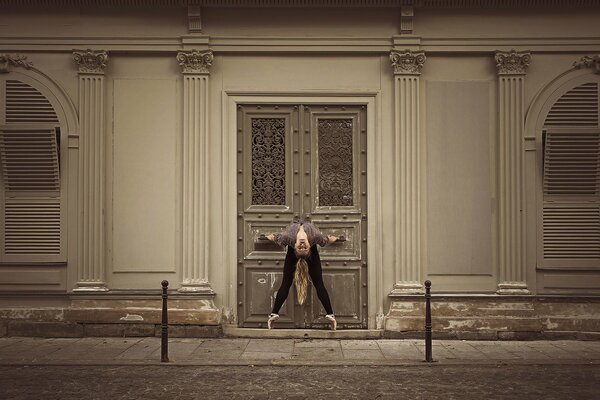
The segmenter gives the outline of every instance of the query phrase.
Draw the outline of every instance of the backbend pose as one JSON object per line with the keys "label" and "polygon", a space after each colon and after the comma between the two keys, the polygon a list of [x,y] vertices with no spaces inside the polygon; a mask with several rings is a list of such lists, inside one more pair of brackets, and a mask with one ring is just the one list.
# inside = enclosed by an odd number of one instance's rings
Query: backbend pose
{"label": "backbend pose", "polygon": [[284,266],[282,283],[277,293],[273,308],[268,320],[268,329],[272,328],[273,322],[279,318],[279,310],[287,298],[291,285],[295,280],[299,303],[303,304],[306,298],[308,286],[308,273],[316,289],[318,297],[326,311],[326,318],[330,321],[332,330],[336,330],[337,324],[333,311],[328,293],[323,283],[321,262],[316,245],[324,246],[337,240],[336,236],[328,236],[323,234],[310,222],[296,220],[281,234],[271,234],[266,237],[282,246],[288,246]]}

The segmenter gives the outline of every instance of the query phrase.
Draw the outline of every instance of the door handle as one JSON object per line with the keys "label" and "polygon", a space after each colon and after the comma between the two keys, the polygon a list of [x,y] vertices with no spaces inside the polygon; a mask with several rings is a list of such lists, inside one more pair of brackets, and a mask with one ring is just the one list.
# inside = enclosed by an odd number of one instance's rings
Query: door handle
{"label": "door handle", "polygon": [[262,234],[260,234],[258,238],[258,240],[262,241],[269,240],[264,233]]}
{"label": "door handle", "polygon": [[339,235],[341,236],[338,236],[337,242],[346,242],[347,240],[345,236],[343,235]]}

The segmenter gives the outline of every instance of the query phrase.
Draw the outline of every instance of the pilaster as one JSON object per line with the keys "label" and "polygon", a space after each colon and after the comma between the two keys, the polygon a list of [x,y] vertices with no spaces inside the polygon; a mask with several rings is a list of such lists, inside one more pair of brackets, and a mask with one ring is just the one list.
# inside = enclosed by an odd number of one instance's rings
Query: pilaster
{"label": "pilaster", "polygon": [[498,72],[499,112],[499,267],[499,280],[497,293],[506,295],[519,294],[530,294],[526,284],[523,202],[523,159],[524,105],[524,83],[526,71],[531,61],[531,52],[518,52],[512,50],[508,52],[495,52],[495,59]]}
{"label": "pilaster", "polygon": [[214,292],[209,282],[209,216],[208,212],[209,194],[209,149],[208,145],[209,129],[208,116],[209,98],[209,72],[213,59],[212,51],[201,52],[196,50],[178,52],[177,59],[182,69],[183,77],[183,189],[183,219],[182,223],[183,231],[183,271],[180,292],[189,292],[214,296]]}
{"label": "pilaster", "polygon": [[78,250],[78,277],[75,291],[107,291],[105,264],[104,195],[105,170],[104,165],[104,123],[105,119],[104,100],[104,74],[107,63],[108,56],[105,51],[87,51],[73,51],[73,58],[79,69],[79,114],[80,120],[78,194],[78,227],[79,231]]}
{"label": "pilaster", "polygon": [[395,283],[390,296],[422,293],[421,274],[421,252],[420,165],[420,133],[419,110],[420,74],[426,58],[423,51],[414,51],[407,50],[400,52],[393,50],[390,55],[395,77],[395,87],[394,91],[395,101],[394,109],[395,149],[396,158],[394,179],[395,183],[395,213],[396,217],[395,248]]}

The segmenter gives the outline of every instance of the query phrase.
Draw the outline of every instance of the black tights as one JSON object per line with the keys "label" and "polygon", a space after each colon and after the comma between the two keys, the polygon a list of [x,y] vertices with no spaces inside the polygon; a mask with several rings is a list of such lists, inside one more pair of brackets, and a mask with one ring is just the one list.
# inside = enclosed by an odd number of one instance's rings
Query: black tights
{"label": "black tights", "polygon": [[[322,275],[322,268],[317,246],[313,245],[311,248],[311,253],[307,260],[309,274],[313,284],[316,289],[318,297],[324,307],[327,314],[333,314],[333,312],[328,293],[324,285]],[[287,298],[290,289],[293,283],[297,260],[294,250],[291,246],[288,246],[284,266],[282,283],[277,293],[272,313],[278,314],[281,307]]]}

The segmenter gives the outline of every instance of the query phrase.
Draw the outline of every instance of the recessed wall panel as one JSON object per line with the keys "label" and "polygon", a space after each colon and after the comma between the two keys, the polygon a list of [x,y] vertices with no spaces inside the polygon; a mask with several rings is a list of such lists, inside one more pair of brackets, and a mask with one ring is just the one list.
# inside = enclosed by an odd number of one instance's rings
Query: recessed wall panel
{"label": "recessed wall panel", "polygon": [[491,173],[491,149],[490,144],[492,128],[490,118],[491,83],[484,81],[456,82],[441,82],[429,81],[426,86],[427,109],[426,136],[427,163],[426,174],[427,196],[427,230],[428,274],[433,275],[491,275],[493,271],[492,254],[492,210]]}
{"label": "recessed wall panel", "polygon": [[113,223],[112,240],[114,272],[146,272],[173,271],[175,262],[176,168],[176,81],[164,79],[120,79],[114,81],[114,118],[112,194]]}

